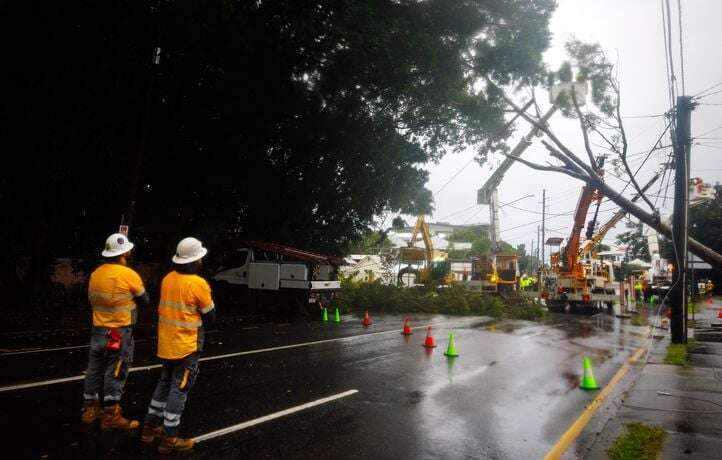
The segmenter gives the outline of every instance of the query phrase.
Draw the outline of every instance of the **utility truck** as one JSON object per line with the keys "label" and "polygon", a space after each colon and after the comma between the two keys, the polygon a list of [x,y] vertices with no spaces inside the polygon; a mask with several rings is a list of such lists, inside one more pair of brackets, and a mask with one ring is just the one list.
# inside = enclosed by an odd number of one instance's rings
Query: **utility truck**
{"label": "utility truck", "polygon": [[325,255],[271,242],[254,240],[245,242],[237,249],[231,252],[213,277],[215,291],[228,302],[227,308],[242,307],[272,309],[290,315],[307,309],[308,304],[328,301],[340,288],[340,283],[337,278],[337,269],[345,263],[342,258]]}

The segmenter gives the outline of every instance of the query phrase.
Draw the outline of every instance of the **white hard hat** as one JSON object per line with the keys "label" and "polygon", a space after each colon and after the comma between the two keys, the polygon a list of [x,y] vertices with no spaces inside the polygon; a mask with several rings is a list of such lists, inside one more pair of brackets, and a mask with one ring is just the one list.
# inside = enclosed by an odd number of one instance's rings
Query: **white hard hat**
{"label": "white hard hat", "polygon": [[196,261],[204,257],[208,251],[197,238],[187,237],[182,240],[178,243],[176,252],[172,259],[173,262],[177,264],[184,264]]}
{"label": "white hard hat", "polygon": [[107,237],[104,249],[101,253],[103,257],[115,257],[128,252],[134,248],[134,244],[128,240],[127,236],[121,233],[115,233]]}

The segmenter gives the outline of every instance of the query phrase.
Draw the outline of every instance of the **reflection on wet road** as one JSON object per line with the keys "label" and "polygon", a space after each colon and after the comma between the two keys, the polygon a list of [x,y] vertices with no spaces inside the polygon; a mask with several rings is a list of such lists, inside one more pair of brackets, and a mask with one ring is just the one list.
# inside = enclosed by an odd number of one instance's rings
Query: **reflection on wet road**
{"label": "reflection on wet road", "polygon": [[[518,321],[496,323],[483,319],[412,315],[413,336],[401,336],[403,318],[396,316],[374,318],[374,325],[365,331],[357,318],[345,317],[341,324],[315,322],[241,329],[224,328],[210,337],[205,357],[219,357],[202,363],[198,383],[192,391],[181,426],[182,435],[204,438],[187,458],[251,457],[256,458],[541,458],[594,395],[577,390],[584,356],[591,357],[599,384],[604,385],[634,350],[646,343],[646,331],[608,316],[582,317],[552,314],[543,324]],[[5,416],[0,422],[4,451],[20,456],[62,458],[124,458],[156,455],[153,449],[140,445],[136,435],[123,435],[80,428],[81,380],[0,393],[0,405]],[[84,351],[72,349],[0,356],[0,385],[7,386],[19,383],[81,375],[86,359]],[[142,419],[157,377],[157,368],[131,373],[124,398],[125,413]],[[137,345],[135,366],[155,365],[152,339]],[[438,348],[424,349],[425,325],[433,323]],[[458,358],[448,358],[443,355],[451,331],[455,333]],[[34,433],[44,433],[31,443],[25,441],[29,426]],[[68,343],[48,344],[48,348],[60,348]],[[252,420],[231,432],[225,429]],[[261,349],[266,351],[249,354],[240,352]],[[221,435],[205,436],[222,429]]]}

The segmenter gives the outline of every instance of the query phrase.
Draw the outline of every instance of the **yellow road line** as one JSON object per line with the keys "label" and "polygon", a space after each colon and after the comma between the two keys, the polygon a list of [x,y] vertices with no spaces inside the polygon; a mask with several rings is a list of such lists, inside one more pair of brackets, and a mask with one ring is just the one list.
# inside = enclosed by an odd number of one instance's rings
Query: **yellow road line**
{"label": "yellow road line", "polygon": [[544,460],[555,460],[560,458],[579,435],[606,398],[626,374],[634,363],[641,357],[645,350],[643,346],[637,350],[624,364],[617,372],[607,385],[584,410],[581,414],[561,437],[554,447],[545,455]]}

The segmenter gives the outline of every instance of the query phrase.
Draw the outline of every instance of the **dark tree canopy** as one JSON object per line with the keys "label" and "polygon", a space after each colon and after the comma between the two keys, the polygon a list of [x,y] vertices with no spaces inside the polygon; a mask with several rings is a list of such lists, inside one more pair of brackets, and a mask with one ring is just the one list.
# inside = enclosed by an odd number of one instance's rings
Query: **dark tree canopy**
{"label": "dark tree canopy", "polygon": [[[433,0],[303,1],[158,0],[143,2],[122,1],[4,2],[0,12],[6,69],[12,81],[2,112],[1,132],[5,154],[14,158],[13,170],[5,169],[0,186],[0,203],[14,225],[3,225],[0,237],[8,244],[2,279],[15,278],[17,261],[29,257],[31,278],[42,279],[53,256],[94,256],[106,235],[117,228],[137,178],[137,202],[130,236],[138,242],[137,257],[164,261],[179,238],[192,233],[206,242],[216,256],[239,238],[267,239],[323,251],[341,252],[361,236],[377,214],[386,211],[414,214],[431,210],[432,199],[423,165],[452,150],[472,145],[499,146],[509,133],[503,131],[503,99],[477,83],[484,74],[510,84],[539,76],[542,52],[549,44],[548,20],[556,3],[552,0]],[[148,132],[142,157],[137,156],[144,126]],[[160,65],[151,65],[155,46],[161,46]],[[147,102],[150,123],[143,123]]]}

